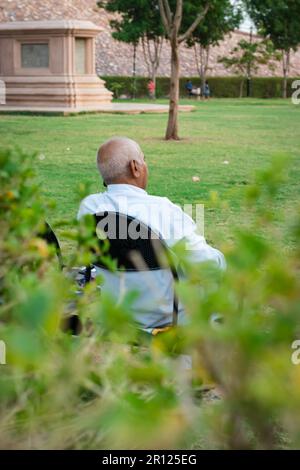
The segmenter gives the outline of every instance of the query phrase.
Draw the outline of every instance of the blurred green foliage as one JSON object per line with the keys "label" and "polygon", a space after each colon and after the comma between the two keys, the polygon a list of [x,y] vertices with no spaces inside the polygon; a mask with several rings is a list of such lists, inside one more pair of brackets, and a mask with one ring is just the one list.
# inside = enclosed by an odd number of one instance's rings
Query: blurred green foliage
{"label": "blurred green foliage", "polygon": [[[100,293],[95,282],[88,284],[78,296],[70,268],[91,262],[91,248],[97,249],[92,225],[87,219],[79,223],[72,222],[72,230],[63,233],[75,242],[76,249],[67,266],[61,271],[54,252],[41,237],[50,203],[42,200],[32,172],[35,156],[25,154],[19,150],[0,150],[0,339],[6,342],[8,364],[0,366],[0,448],[64,449],[139,448],[155,449],[172,448],[222,448],[226,449],[296,447],[300,445],[300,367],[291,363],[293,341],[300,338],[299,317],[300,295],[299,267],[300,210],[296,207],[292,216],[272,212],[272,201],[281,185],[285,184],[286,158],[276,158],[272,167],[257,175],[256,182],[244,191],[244,214],[254,213],[249,223],[233,230],[232,240],[223,246],[228,263],[227,273],[220,273],[211,265],[193,265],[188,262],[180,245],[175,251],[185,270],[187,279],[176,287],[189,317],[188,325],[150,339],[139,334],[132,317],[131,307],[135,292],[117,300]],[[70,312],[79,315],[83,326],[82,333],[76,337],[62,331],[61,324]],[[286,248],[277,224],[285,224],[294,244]],[[182,368],[180,353],[193,357],[192,372]],[[211,321],[213,313],[219,314],[221,322]],[[221,204],[213,193],[212,205]],[[204,392],[211,387],[214,391],[213,396]],[[80,195],[86,191],[81,186]]]}

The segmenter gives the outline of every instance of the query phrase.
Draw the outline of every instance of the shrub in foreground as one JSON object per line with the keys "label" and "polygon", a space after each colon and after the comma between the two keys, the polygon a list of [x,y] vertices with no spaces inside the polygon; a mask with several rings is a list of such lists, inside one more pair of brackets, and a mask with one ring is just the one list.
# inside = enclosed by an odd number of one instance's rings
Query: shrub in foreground
{"label": "shrub in foreground", "polygon": [[[100,294],[94,282],[82,289],[80,296],[70,273],[72,267],[91,263],[91,248],[98,249],[93,236],[93,224],[87,219],[77,225],[75,230],[65,229],[64,236],[72,239],[76,250],[62,272],[59,268],[55,253],[41,238],[47,207],[41,198],[33,175],[34,157],[15,150],[0,150],[0,230],[0,339],[6,342],[8,363],[0,367],[0,448],[71,449],[130,448],[270,448],[299,446],[300,426],[298,418],[299,406],[300,367],[291,363],[292,343],[299,338],[299,308],[300,214],[296,209],[293,216],[275,213],[272,208],[284,181],[284,166],[281,161],[257,176],[256,183],[245,192],[245,211],[255,212],[254,222],[247,227],[235,230],[232,244],[224,247],[228,262],[228,270],[223,274],[208,265],[195,266],[188,263],[180,246],[175,250],[186,272],[186,281],[177,288],[186,308],[190,323],[186,327],[161,336],[151,341],[138,333],[131,314],[132,293],[117,300]],[[70,312],[79,315],[83,326],[82,333],[76,337],[62,331],[61,323]],[[220,399],[213,402],[204,400],[203,384],[214,383]],[[189,373],[180,367],[179,352],[193,356],[193,371]],[[285,248],[278,224],[285,224],[292,249]],[[211,322],[212,313],[219,313],[222,323]]]}

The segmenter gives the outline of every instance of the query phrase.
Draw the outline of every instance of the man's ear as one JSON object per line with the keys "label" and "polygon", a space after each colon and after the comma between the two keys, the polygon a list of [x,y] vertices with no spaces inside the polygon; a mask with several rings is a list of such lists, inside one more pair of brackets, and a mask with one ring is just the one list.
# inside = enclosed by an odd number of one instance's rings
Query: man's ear
{"label": "man's ear", "polygon": [[130,169],[133,177],[135,178],[139,178],[141,174],[140,171],[139,167],[139,163],[135,160],[131,160],[130,163]]}

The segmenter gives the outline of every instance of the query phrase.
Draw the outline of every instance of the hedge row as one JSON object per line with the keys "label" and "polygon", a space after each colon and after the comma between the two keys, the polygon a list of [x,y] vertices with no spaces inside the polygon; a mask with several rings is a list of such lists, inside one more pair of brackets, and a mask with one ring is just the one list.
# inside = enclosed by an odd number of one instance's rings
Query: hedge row
{"label": "hedge row", "polygon": [[[133,94],[138,98],[142,98],[148,96],[147,86],[148,78],[144,77],[136,77],[135,82],[135,94],[134,92],[134,82],[132,77],[124,76],[104,76],[100,78],[105,80],[107,88],[114,92],[115,97],[119,97],[122,95],[132,96]],[[211,90],[212,96],[220,98],[232,98],[239,97],[240,90],[241,78],[237,77],[209,77],[208,80]],[[251,96],[257,98],[278,98],[282,97],[282,78],[278,77],[264,78],[256,77],[252,79],[252,91]],[[156,94],[157,98],[163,98],[168,96],[169,90],[169,77],[157,77]],[[186,96],[185,85],[187,78],[183,77],[180,80],[180,94],[182,97]],[[195,87],[200,87],[200,77],[189,77]],[[288,81],[288,96],[291,96],[293,92],[291,85],[296,78],[290,78]],[[244,83],[244,97],[246,94],[246,83]]]}

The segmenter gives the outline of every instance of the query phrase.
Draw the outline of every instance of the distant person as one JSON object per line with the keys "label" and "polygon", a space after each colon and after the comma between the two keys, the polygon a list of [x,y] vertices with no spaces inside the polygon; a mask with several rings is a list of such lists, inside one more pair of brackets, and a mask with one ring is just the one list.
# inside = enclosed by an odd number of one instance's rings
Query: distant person
{"label": "distant person", "polygon": [[187,80],[185,86],[185,88],[189,97],[191,97],[193,94],[193,85],[191,80]]}
{"label": "distant person", "polygon": [[209,85],[207,81],[206,81],[204,85],[203,91],[203,95],[204,99],[209,100],[210,98],[210,94],[211,94]]}
{"label": "distant person", "polygon": [[147,87],[148,89],[150,99],[155,99],[155,84],[153,80],[149,80],[148,83]]}

